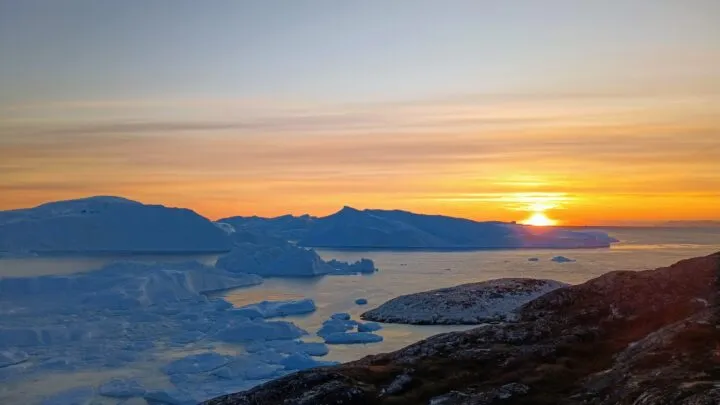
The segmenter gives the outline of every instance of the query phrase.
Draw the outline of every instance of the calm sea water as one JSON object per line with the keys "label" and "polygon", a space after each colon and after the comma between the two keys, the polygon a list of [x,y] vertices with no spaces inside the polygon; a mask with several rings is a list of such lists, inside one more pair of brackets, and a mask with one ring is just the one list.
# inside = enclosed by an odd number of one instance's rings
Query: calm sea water
{"label": "calm sea water", "polygon": [[[374,260],[380,271],[372,275],[354,276],[329,276],[312,279],[269,278],[260,286],[229,291],[221,295],[237,306],[264,300],[275,300],[305,297],[314,299],[319,310],[312,314],[285,318],[310,332],[312,336],[326,319],[334,312],[349,312],[355,320],[363,312],[399,295],[502,277],[520,277],[547,278],[575,284],[614,270],[643,270],[669,265],[679,260],[720,251],[720,229],[611,228],[605,230],[621,241],[607,249],[582,249],[500,250],[445,252],[397,251],[353,251],[319,250],[320,255],[326,259],[355,260],[364,257]],[[205,256],[167,256],[73,257],[6,259],[0,260],[0,277],[31,276],[89,271],[118,260],[167,261],[184,261],[192,258],[211,265],[217,256]],[[332,346],[326,360],[347,361],[357,359],[366,355],[391,351],[438,333],[470,328],[466,327],[387,325],[379,332],[385,340],[377,344]],[[50,375],[45,378],[10,388],[5,397],[21,397],[27,394],[72,387],[82,380],[86,384],[97,379],[97,383],[106,380],[110,374],[75,373],[68,375]],[[163,364],[142,364],[135,370],[123,370],[123,373],[160,374],[158,368]],[[556,263],[549,260],[558,254],[577,260],[571,263]],[[359,306],[353,302],[358,298],[368,298],[369,305]],[[178,349],[179,353],[165,353],[164,358],[188,354]],[[540,258],[536,263],[527,260],[532,257]],[[218,347],[232,352],[233,347]],[[319,340],[316,336],[305,340]]]}

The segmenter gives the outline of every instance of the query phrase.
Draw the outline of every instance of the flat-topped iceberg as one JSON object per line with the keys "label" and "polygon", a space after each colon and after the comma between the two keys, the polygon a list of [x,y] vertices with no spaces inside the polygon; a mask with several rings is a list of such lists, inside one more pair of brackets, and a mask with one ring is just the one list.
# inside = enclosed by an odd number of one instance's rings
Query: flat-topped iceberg
{"label": "flat-topped iceberg", "polygon": [[383,337],[369,332],[345,332],[341,333],[332,333],[324,337],[326,344],[358,344],[375,343],[383,341]]}
{"label": "flat-topped iceberg", "polygon": [[372,310],[366,312],[361,315],[362,319],[391,323],[414,324],[479,324],[488,322],[505,320],[513,317],[513,312],[522,305],[553,290],[567,286],[567,284],[552,280],[509,278],[462,285],[401,296],[393,299]]}
{"label": "flat-topped iceberg", "polygon": [[373,261],[368,259],[362,259],[354,263],[349,263],[333,260],[326,262],[312,249],[301,247],[282,241],[277,242],[273,245],[261,245],[249,243],[238,243],[231,252],[217,259],[216,267],[227,270],[259,275],[265,277],[311,277],[327,275],[342,275],[362,273],[371,273],[376,271]]}
{"label": "flat-topped iceberg", "polygon": [[276,301],[263,301],[255,304],[251,304],[238,308],[238,311],[255,311],[260,317],[265,318],[280,317],[284,316],[305,314],[314,312],[316,309],[315,303],[310,299],[302,299],[298,300]]}
{"label": "flat-topped iceberg", "polygon": [[0,211],[0,252],[39,253],[100,253],[123,252],[147,253],[154,252],[222,252],[230,250],[232,243],[228,235],[207,219],[188,209],[172,208],[156,205],[148,205],[118,197],[91,197],[83,199],[47,203],[33,208],[8,211]]}
{"label": "flat-topped iceberg", "polygon": [[220,220],[232,224],[235,228],[278,237],[288,240],[297,240],[299,245],[317,247],[344,248],[388,248],[447,249],[500,248],[572,248],[607,247],[617,240],[598,230],[569,230],[552,227],[535,227],[506,222],[492,221],[482,222],[439,215],[427,215],[398,210],[358,209],[345,207],[334,214],[324,217],[299,217],[287,216],[275,218],[249,218],[237,217]]}

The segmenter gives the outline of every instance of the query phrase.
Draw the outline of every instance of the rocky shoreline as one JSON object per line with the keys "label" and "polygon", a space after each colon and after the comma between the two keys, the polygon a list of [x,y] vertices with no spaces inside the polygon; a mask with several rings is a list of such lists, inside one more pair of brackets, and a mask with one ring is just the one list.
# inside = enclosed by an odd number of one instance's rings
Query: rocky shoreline
{"label": "rocky shoreline", "polygon": [[600,404],[632,404],[636,405],[667,404],[700,405],[720,403],[720,331],[717,327],[720,317],[719,298],[720,252],[709,256],[685,260],[668,267],[639,272],[619,271],[611,272],[580,285],[556,289],[520,307],[514,321],[485,325],[468,331],[440,334],[392,353],[376,355],[338,366],[312,369],[287,376],[247,391],[222,397],[206,402],[210,405],[231,405],[430,404],[434,405],[487,404]]}
{"label": "rocky shoreline", "polygon": [[505,278],[416,293],[397,297],[361,315],[362,319],[380,322],[423,325],[427,324],[440,325],[462,324],[467,325],[504,321],[514,316],[514,311],[524,304],[549,292],[569,285],[558,281],[521,278]]}

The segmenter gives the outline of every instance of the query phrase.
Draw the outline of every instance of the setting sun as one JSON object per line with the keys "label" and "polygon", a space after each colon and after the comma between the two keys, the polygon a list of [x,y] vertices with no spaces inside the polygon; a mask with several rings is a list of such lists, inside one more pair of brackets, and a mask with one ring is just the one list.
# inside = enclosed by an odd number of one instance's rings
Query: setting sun
{"label": "setting sun", "polygon": [[540,212],[535,212],[528,218],[522,221],[523,224],[535,226],[552,226],[557,224],[557,221],[547,217],[544,213]]}

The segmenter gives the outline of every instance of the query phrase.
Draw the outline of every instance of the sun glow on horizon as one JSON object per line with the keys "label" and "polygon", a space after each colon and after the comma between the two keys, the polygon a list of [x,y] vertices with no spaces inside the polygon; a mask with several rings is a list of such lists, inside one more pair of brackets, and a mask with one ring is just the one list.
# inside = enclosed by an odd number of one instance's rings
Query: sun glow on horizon
{"label": "sun glow on horizon", "polygon": [[553,226],[559,222],[548,217],[542,212],[535,212],[529,217],[521,222],[522,224],[534,226]]}

